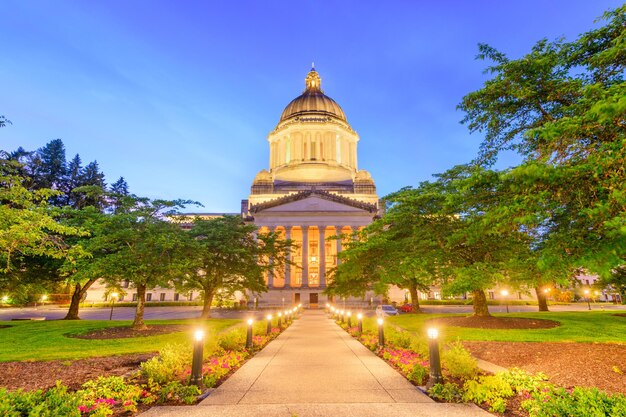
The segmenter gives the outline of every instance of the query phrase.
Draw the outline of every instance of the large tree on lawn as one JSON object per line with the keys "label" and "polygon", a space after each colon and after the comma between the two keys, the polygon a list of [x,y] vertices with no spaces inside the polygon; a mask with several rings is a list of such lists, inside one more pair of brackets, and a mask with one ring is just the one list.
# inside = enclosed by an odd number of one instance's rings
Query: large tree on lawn
{"label": "large tree on lawn", "polygon": [[268,290],[263,275],[271,270],[279,270],[285,267],[287,260],[286,254],[293,242],[283,239],[277,232],[257,233],[256,225],[244,223],[240,216],[225,216],[207,220],[199,218],[195,219],[191,230],[187,232],[189,239],[188,253],[190,270],[178,283],[183,290],[200,290],[203,295],[203,308],[201,317],[205,318],[210,317],[210,310],[213,299],[218,289],[230,293],[237,291],[260,293]]}
{"label": "large tree on lawn", "polygon": [[133,324],[133,328],[144,331],[147,327],[143,319],[144,314],[146,290],[156,286],[166,287],[189,270],[187,247],[187,237],[177,224],[169,222],[167,218],[174,215],[187,204],[193,202],[180,200],[173,201],[153,200],[131,196],[125,199],[125,207],[108,216],[105,225],[106,233],[99,237],[97,242],[108,254],[99,258],[94,269],[98,269],[101,276],[114,285],[118,285],[123,280],[129,280],[137,290],[137,305]]}
{"label": "large tree on lawn", "polygon": [[466,113],[464,121],[472,132],[484,133],[479,163],[490,166],[504,150],[517,151],[524,161],[507,174],[510,181],[508,203],[503,206],[511,225],[536,230],[541,248],[537,261],[539,268],[546,271],[556,265],[573,268],[582,267],[608,278],[626,259],[626,108],[626,4],[604,15],[605,24],[570,41],[539,41],[527,55],[513,60],[488,45],[481,45],[479,58],[492,62],[486,71],[491,76],[480,89],[465,96],[459,107]]}

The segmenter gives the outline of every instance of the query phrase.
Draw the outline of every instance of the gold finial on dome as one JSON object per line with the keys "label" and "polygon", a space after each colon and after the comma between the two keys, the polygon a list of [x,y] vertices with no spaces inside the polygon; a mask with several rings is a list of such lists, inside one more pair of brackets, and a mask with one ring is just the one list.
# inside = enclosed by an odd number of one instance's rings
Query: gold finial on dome
{"label": "gold finial on dome", "polygon": [[306,88],[305,92],[308,91],[318,91],[323,93],[321,86],[321,79],[314,66],[314,63],[312,63],[312,68],[308,74],[305,80]]}

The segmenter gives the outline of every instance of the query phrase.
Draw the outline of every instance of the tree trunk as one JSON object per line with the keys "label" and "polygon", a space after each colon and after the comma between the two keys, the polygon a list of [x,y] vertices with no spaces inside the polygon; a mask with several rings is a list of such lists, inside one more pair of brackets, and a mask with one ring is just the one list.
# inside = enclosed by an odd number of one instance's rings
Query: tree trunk
{"label": "tree trunk", "polygon": [[137,284],[137,303],[135,317],[132,326],[133,330],[147,330],[147,326],[145,324],[143,319],[144,315],[145,304],[146,284]]}
{"label": "tree trunk", "polygon": [[212,290],[206,290],[205,288],[204,292],[203,309],[200,318],[207,319],[205,318],[210,318],[210,310],[214,294]]}
{"label": "tree trunk", "polygon": [[535,289],[537,297],[539,310],[541,312],[545,311],[549,311],[548,307],[547,298],[546,294],[543,292],[539,286],[538,285]]}
{"label": "tree trunk", "polygon": [[80,303],[84,296],[86,292],[97,279],[89,279],[82,287],[80,283],[76,283],[71,299],[69,309],[67,314],[64,318],[64,320],[79,320],[79,307]]}
{"label": "tree trunk", "polygon": [[420,313],[421,311],[420,307],[419,302],[417,287],[415,286],[409,286],[409,290],[411,299],[412,307],[412,312],[415,313]]}
{"label": "tree trunk", "polygon": [[485,294],[483,290],[472,290],[473,300],[473,308],[475,316],[486,317],[490,316],[490,315]]}

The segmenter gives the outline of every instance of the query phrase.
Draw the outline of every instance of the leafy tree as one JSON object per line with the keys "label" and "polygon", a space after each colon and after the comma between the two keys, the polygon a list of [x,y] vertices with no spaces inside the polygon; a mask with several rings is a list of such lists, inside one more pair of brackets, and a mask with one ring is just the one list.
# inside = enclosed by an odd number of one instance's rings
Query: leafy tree
{"label": "leafy tree", "polygon": [[238,291],[250,291],[257,294],[268,290],[264,280],[264,273],[274,269],[283,269],[287,261],[286,254],[292,243],[291,241],[282,239],[278,233],[259,233],[255,238],[256,226],[252,224],[247,224],[238,216],[225,216],[207,220],[199,218],[195,219],[191,230],[187,232],[189,240],[189,271],[178,283],[183,290],[200,290],[203,294],[203,309],[201,317],[206,318],[210,316],[210,310],[213,299],[217,291],[221,290],[231,293]]}
{"label": "leafy tree", "polygon": [[173,201],[153,200],[129,196],[123,208],[108,216],[103,227],[107,230],[106,234],[96,239],[96,243],[104,248],[106,255],[99,258],[97,264],[91,269],[94,276],[99,275],[114,285],[123,279],[130,281],[137,289],[137,305],[133,328],[143,330],[147,328],[143,320],[146,289],[158,286],[168,287],[172,281],[189,271],[187,252],[187,236],[176,224],[166,221],[167,217],[172,216],[187,204],[193,202],[180,200]]}
{"label": "leafy tree", "polygon": [[4,127],[8,124],[11,124],[11,121],[7,119],[4,115],[0,115],[0,127]]}
{"label": "leafy tree", "polygon": [[523,163],[509,172],[509,200],[515,203],[503,208],[507,210],[510,224],[537,231],[541,249],[536,265],[545,272],[555,265],[571,268],[582,267],[607,277],[626,259],[626,193],[624,189],[626,150],[626,83],[624,79],[626,64],[626,5],[604,14],[605,25],[581,35],[572,42],[540,40],[528,54],[518,59],[513,59],[487,45],[480,45],[478,58],[493,62],[486,70],[491,76],[481,89],[465,96],[459,107],[466,112],[464,121],[472,132],[481,132],[485,134],[478,162],[489,166],[503,150],[514,150],[523,157]]}

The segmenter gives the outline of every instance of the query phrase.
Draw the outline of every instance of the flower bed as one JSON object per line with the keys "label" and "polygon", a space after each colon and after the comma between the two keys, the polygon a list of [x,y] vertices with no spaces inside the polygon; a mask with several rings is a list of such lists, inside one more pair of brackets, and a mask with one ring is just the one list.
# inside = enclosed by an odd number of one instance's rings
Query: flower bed
{"label": "flower bed", "polygon": [[[609,394],[594,388],[575,387],[566,389],[549,383],[546,376],[540,373],[533,374],[514,368],[507,371],[491,375],[479,372],[476,361],[459,341],[443,345],[441,355],[444,384],[436,384],[426,392],[434,399],[443,402],[472,402],[487,410],[506,416],[553,417],[567,416],[626,417],[626,397],[622,394]],[[385,327],[385,347],[379,347],[376,326],[373,319],[363,319],[363,332],[359,333],[357,327],[349,327],[344,323],[336,322],[365,346],[396,369],[414,384],[420,386],[427,383],[429,377],[428,346],[426,340],[406,331],[389,326]]]}
{"label": "flower bed", "polygon": [[[10,417],[37,416],[66,416],[71,417],[131,415],[154,404],[194,404],[202,393],[200,389],[194,385],[189,385],[192,359],[192,349],[189,342],[164,347],[157,356],[142,363],[137,371],[127,377],[118,376],[102,377],[85,382],[79,390],[71,391],[59,381],[55,387],[47,390],[28,391],[22,390],[10,391],[0,387],[0,415]],[[245,349],[246,329],[241,326],[213,338],[207,338],[202,369],[204,387],[210,388],[218,385],[252,356],[281,333],[288,324],[283,323],[282,328],[272,327],[270,334],[266,335],[266,322],[257,322],[253,328],[253,343],[250,349]]]}

